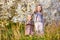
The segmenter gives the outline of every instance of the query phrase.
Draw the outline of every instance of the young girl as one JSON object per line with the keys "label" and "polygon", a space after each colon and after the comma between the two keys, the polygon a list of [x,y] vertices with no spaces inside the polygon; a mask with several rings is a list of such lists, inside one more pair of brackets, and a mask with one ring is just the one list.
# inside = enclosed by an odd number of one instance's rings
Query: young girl
{"label": "young girl", "polygon": [[27,18],[27,20],[25,28],[25,35],[33,35],[33,29],[34,31],[33,26],[33,22],[31,16],[31,14],[29,14]]}
{"label": "young girl", "polygon": [[39,3],[39,5],[37,5],[34,13],[33,19],[35,28],[35,32],[38,34],[43,34],[44,33],[43,28],[43,16],[42,11],[42,7]]}

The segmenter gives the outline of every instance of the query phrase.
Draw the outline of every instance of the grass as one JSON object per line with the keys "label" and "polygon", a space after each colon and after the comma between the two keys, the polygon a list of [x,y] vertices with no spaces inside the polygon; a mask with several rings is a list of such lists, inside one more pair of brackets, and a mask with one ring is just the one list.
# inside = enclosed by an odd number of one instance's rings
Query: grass
{"label": "grass", "polygon": [[[25,28],[24,30],[25,26],[24,22],[20,23],[16,22],[18,23],[14,23],[10,21],[0,21],[0,40],[60,40],[60,24],[56,26],[54,22],[50,25],[48,25],[44,27],[44,32],[45,30],[44,36],[42,36],[42,37],[35,34],[33,36],[29,35],[24,35],[24,32]],[[59,23],[60,23],[60,22],[59,21]]]}

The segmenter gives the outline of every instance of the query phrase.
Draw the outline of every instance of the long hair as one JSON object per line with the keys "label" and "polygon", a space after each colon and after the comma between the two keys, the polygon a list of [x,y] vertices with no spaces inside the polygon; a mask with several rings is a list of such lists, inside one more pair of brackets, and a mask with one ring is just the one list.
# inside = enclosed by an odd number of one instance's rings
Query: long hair
{"label": "long hair", "polygon": [[43,5],[40,4],[36,5],[36,7],[34,13],[38,12],[37,9],[38,6],[41,6],[41,8],[40,12],[42,12],[42,6]]}

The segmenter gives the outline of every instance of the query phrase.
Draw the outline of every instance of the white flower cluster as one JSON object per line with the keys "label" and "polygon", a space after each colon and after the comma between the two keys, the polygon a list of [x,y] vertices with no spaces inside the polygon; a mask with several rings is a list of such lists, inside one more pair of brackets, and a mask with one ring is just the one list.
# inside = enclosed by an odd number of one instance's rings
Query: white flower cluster
{"label": "white flower cluster", "polygon": [[[40,3],[42,6],[43,10],[44,18],[46,18],[46,20],[55,20],[56,18],[59,19],[60,15],[59,17],[60,13],[60,1],[58,0],[7,0],[6,4],[5,1],[6,0],[0,0],[0,9],[2,7],[2,11],[0,11],[1,13],[3,11],[2,15],[6,15],[7,16],[3,16],[7,18],[11,17],[13,18],[11,20],[15,22],[25,21],[26,20],[26,16],[30,13],[28,12],[33,13],[35,9],[37,3]],[[56,13],[57,16],[55,16]],[[4,17],[0,17],[1,18],[2,18]],[[2,6],[1,5],[2,3]],[[5,12],[6,12],[6,13],[5,14]],[[1,15],[1,14],[0,13],[0,15]],[[13,16],[14,17],[12,17],[12,16]]]}

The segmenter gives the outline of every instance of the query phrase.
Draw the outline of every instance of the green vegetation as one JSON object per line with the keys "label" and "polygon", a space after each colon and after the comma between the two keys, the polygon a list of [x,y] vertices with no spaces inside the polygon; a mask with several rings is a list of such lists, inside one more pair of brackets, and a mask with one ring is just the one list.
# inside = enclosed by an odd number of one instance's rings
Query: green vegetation
{"label": "green vegetation", "polygon": [[20,23],[14,23],[10,21],[7,21],[3,20],[5,21],[0,21],[0,40],[60,40],[60,26],[59,24],[57,28],[55,25],[55,23],[54,23],[51,25],[49,25],[45,26],[44,30],[45,32],[44,36],[40,36],[35,34],[33,36],[29,35],[25,35],[24,32],[25,28],[24,30],[25,26],[24,22]]}

